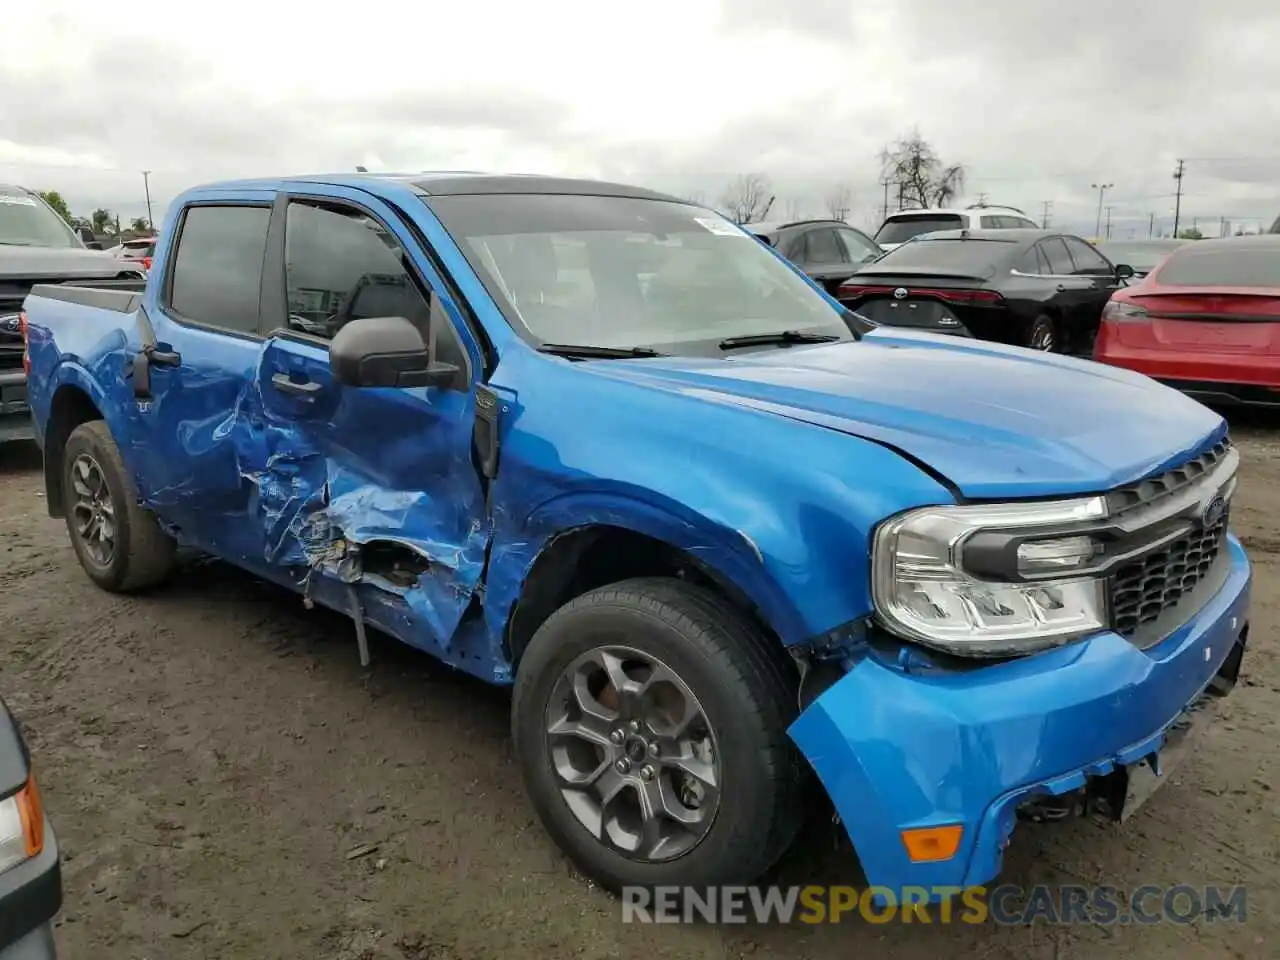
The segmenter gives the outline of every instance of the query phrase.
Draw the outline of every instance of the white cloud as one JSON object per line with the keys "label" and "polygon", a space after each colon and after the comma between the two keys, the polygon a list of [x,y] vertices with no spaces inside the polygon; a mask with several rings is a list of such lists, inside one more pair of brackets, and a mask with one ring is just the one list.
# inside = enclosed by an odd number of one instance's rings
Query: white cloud
{"label": "white cloud", "polygon": [[916,125],[946,159],[970,166],[969,201],[980,193],[1039,213],[1041,200],[1053,200],[1055,221],[1091,233],[1098,180],[1116,183],[1108,199],[1118,231],[1145,231],[1149,212],[1171,217],[1174,160],[1188,156],[1186,217],[1272,220],[1280,209],[1280,103],[1280,5],[1268,0],[1034,3],[1014,0],[897,0],[874,7],[841,0],[661,0],[632,4],[553,0],[538,5],[505,0],[442,4],[385,0],[306,7],[282,0],[221,0],[216,5],[154,4],[136,17],[100,0],[43,0],[5,12],[6,55],[0,63],[0,178],[63,191],[77,210],[105,204],[130,217],[143,212],[141,169],[150,169],[158,203],[191,183],[222,177],[354,168],[470,168],[606,176],[714,198],[733,173],[758,169],[773,178],[782,205],[818,214],[823,193],[840,180],[853,185],[857,220],[875,218],[881,201],[875,157],[886,142]]}

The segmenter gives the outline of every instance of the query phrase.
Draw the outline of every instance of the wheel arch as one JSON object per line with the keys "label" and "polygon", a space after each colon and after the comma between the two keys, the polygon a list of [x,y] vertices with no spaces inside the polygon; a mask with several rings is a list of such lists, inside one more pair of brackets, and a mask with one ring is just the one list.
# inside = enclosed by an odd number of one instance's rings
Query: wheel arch
{"label": "wheel arch", "polygon": [[64,383],[55,391],[50,404],[50,412],[44,433],[43,468],[47,509],[49,517],[60,518],[65,517],[61,475],[63,453],[67,440],[75,429],[83,423],[104,419],[104,415],[87,390],[75,383]]}
{"label": "wheel arch", "polygon": [[746,584],[690,549],[652,531],[646,532],[615,523],[593,522],[565,529],[547,538],[528,566],[504,621],[502,633],[504,651],[514,671],[535,632],[557,608],[598,587],[640,577],[668,577],[695,583],[723,597],[782,647],[782,641],[771,614],[756,601],[761,595],[758,584]]}

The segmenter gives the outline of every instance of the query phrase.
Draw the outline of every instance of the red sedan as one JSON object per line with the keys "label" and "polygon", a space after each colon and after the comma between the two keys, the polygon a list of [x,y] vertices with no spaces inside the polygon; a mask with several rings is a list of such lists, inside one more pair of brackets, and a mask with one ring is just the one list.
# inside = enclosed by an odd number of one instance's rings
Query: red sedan
{"label": "red sedan", "polygon": [[1181,246],[1142,281],[1115,292],[1103,311],[1101,327],[1094,348],[1094,360],[1141,372],[1207,402],[1280,406],[1280,234],[1198,241]]}

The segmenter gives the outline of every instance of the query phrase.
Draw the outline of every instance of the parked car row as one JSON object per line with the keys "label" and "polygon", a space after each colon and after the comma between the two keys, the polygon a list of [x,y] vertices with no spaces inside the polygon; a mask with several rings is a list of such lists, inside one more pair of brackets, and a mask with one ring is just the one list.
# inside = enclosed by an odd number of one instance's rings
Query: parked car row
{"label": "parked car row", "polygon": [[1023,215],[994,213],[987,207],[964,211],[906,211],[890,216],[873,239],[842,222],[825,220],[747,226],[748,230],[794,263],[869,326],[899,327],[1086,356],[1149,375],[1205,401],[1280,406],[1280,237],[1274,234],[1195,241],[1164,239],[1089,242],[1078,236],[1040,229]]}

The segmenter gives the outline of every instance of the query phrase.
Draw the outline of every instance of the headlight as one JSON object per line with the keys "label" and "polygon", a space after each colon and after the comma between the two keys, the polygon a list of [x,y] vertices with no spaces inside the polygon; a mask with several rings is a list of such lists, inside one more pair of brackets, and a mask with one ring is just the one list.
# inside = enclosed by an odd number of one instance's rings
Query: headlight
{"label": "headlight", "polygon": [[35,781],[32,777],[18,793],[0,801],[0,873],[41,854],[44,843],[44,822],[43,809]]}
{"label": "headlight", "polygon": [[[895,634],[954,654],[975,656],[1028,652],[1105,628],[1106,606],[1103,578],[1079,574],[1091,566],[1098,545],[1088,536],[1064,535],[1061,530],[1107,516],[1106,501],[1098,497],[1043,503],[929,507],[908,512],[885,522],[876,532],[873,550],[873,593],[879,619]],[[997,568],[1016,570],[1017,580],[982,573]],[[991,532],[1014,533],[1016,537],[988,537]],[[996,563],[992,559],[1006,549],[1013,552]]]}

